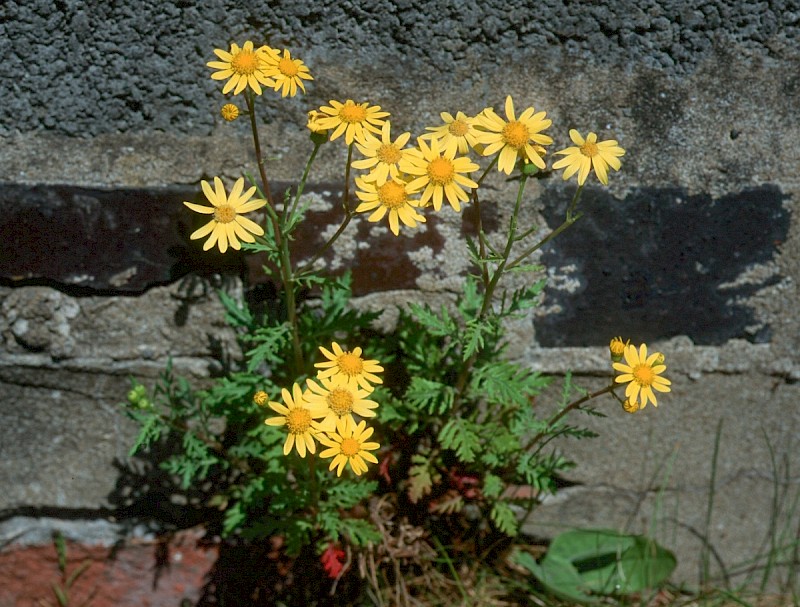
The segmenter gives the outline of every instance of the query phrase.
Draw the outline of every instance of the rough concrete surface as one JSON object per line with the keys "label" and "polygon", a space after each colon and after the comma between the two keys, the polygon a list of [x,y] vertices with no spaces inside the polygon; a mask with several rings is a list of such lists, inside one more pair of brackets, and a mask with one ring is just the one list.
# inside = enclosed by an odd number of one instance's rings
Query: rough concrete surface
{"label": "rough concrete surface", "polygon": [[[668,323],[646,338],[666,354],[674,391],[635,417],[606,403],[608,418],[588,420],[602,437],[561,446],[578,464],[567,479],[577,484],[543,505],[528,529],[541,532],[572,524],[651,529],[680,556],[679,578],[695,582],[703,533],[719,555],[715,573],[757,555],[769,521],[776,475],[769,443],[780,469],[780,488],[790,499],[798,490],[798,381],[800,377],[800,231],[796,217],[800,180],[800,7],[796,1],[748,2],[615,1],[580,3],[471,0],[346,2],[106,2],[25,0],[0,5],[0,183],[114,188],[190,186],[217,174],[229,180],[255,168],[244,122],[222,123],[220,85],[208,78],[213,49],[249,39],[289,48],[309,65],[314,77],[306,95],[287,100],[266,91],[259,116],[272,178],[296,181],[311,149],[304,126],[307,110],[335,99],[367,100],[392,112],[393,132],[422,133],[443,111],[475,113],[512,95],[518,108],[533,105],[553,119],[554,150],[567,146],[570,127],[618,140],[627,151],[607,190],[590,181],[586,194],[589,213],[622,212],[615,227],[592,223],[612,232],[592,242],[568,241],[542,253],[550,285],[539,314],[515,326],[511,354],[548,373],[574,371],[587,386],[600,385],[609,368],[603,334],[644,338],[631,329],[663,306]],[[151,286],[138,296],[75,290],[73,284],[19,282],[9,274],[0,287],[0,508],[3,517],[44,510],[69,517],[73,511],[107,513],[118,478],[114,462],[126,454],[134,431],[113,405],[125,396],[129,375],[153,379],[171,355],[179,371],[198,381],[218,371],[213,358],[235,346],[212,295],[195,292],[187,299],[185,282]],[[460,233],[470,220],[468,209],[460,215],[446,211],[406,253],[386,247],[359,247],[382,228],[359,225],[345,254],[325,261],[333,268],[351,267],[374,292],[362,296],[359,305],[388,310],[384,322],[390,326],[393,304],[415,298],[445,301],[458,291],[466,261]],[[594,315],[581,294],[599,292],[596,281],[622,270],[629,295],[671,278],[669,297],[614,301],[615,316]],[[558,199],[572,188],[553,173],[531,187],[524,220],[543,226],[555,216],[546,196]],[[750,215],[724,223],[747,206],[751,191],[772,192],[775,211],[747,241],[751,254],[723,233],[757,223]],[[339,183],[347,150],[337,141],[323,147],[310,179],[315,183]],[[406,255],[416,266],[409,285],[387,284],[380,257]],[[485,199],[498,208],[498,227],[517,186],[494,174],[486,181]],[[715,433],[722,420],[712,527],[705,530]],[[591,272],[576,262],[600,247],[617,251]],[[743,310],[743,321],[727,334],[716,332],[730,310]],[[559,341],[557,321],[577,309],[569,339]],[[708,213],[681,215],[688,201],[707,206]],[[695,283],[704,282],[721,305],[709,305]],[[15,240],[0,241],[0,257],[13,258]],[[626,213],[632,203],[660,206],[650,212]],[[630,262],[639,260],[655,271],[637,274]]]}

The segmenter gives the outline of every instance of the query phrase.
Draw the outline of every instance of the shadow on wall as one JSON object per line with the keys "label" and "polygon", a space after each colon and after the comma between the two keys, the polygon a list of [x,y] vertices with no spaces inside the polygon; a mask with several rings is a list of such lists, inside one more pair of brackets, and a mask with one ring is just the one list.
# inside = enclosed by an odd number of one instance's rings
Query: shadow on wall
{"label": "shadow on wall", "polygon": [[[705,194],[690,196],[683,188],[640,188],[619,201],[603,190],[585,189],[580,205],[585,214],[581,220],[543,250],[542,262],[552,273],[545,292],[545,307],[553,310],[535,320],[537,341],[544,347],[572,347],[608,345],[609,329],[645,342],[686,334],[696,345],[719,345],[734,337],[761,344],[770,340],[770,327],[757,322],[745,299],[782,279],[774,273],[753,271],[758,265],[768,263],[787,237],[791,215],[783,204],[787,197],[775,186],[768,185],[715,199]],[[541,198],[547,201],[543,214],[549,226],[558,226],[575,190],[552,188]]]}

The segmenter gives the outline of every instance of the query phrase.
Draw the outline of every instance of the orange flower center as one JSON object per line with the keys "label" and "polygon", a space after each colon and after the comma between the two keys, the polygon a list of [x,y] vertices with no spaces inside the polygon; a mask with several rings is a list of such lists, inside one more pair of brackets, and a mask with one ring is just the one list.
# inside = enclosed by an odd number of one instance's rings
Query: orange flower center
{"label": "orange flower center", "polygon": [[338,416],[342,416],[352,412],[354,400],[353,394],[348,390],[340,388],[336,388],[329,393],[326,400],[331,410]]}
{"label": "orange flower center", "polygon": [[286,424],[290,433],[297,434],[303,434],[309,430],[312,420],[310,411],[305,408],[294,408],[286,415]]}
{"label": "orange flower center", "polygon": [[360,357],[349,352],[346,352],[337,358],[337,364],[341,373],[348,376],[355,376],[360,375],[363,371],[363,362]]}
{"label": "orange flower center", "polygon": [[427,174],[431,182],[437,185],[448,185],[453,179],[455,172],[453,163],[448,158],[438,157],[429,162],[427,169]]}
{"label": "orange flower center", "polygon": [[598,149],[597,144],[587,141],[579,148],[581,153],[585,156],[591,158],[598,154]]}
{"label": "orange flower center", "polygon": [[356,439],[352,438],[344,438],[341,443],[340,449],[342,454],[348,457],[352,457],[357,455],[360,449],[360,444]]}
{"label": "orange flower center", "polygon": [[469,125],[465,121],[456,119],[448,126],[448,130],[450,134],[456,137],[462,137],[466,135],[469,129]]}
{"label": "orange flower center", "polygon": [[293,77],[297,75],[299,71],[297,64],[289,57],[283,57],[279,62],[277,67],[280,72],[284,75],[288,77]]}
{"label": "orange flower center", "polygon": [[347,103],[341,107],[339,111],[339,116],[342,121],[353,124],[365,121],[367,113],[365,108],[359,105],[355,105],[354,103]]}
{"label": "orange flower center", "polygon": [[632,375],[637,383],[642,386],[648,386],[652,385],[655,375],[653,372],[651,367],[645,364],[638,364],[633,370]]}
{"label": "orange flower center", "polygon": [[236,74],[243,75],[250,75],[254,74],[258,67],[259,63],[257,55],[252,51],[241,50],[232,57],[231,62],[231,68]]}
{"label": "orange flower center", "polygon": [[383,144],[378,149],[376,156],[380,162],[387,164],[394,164],[398,163],[402,155],[400,150],[393,144]]}
{"label": "orange flower center", "polygon": [[502,131],[502,137],[506,144],[518,150],[524,147],[530,137],[527,127],[519,121],[511,121],[505,125]]}
{"label": "orange flower center", "polygon": [[228,223],[232,222],[237,215],[235,211],[231,206],[227,205],[223,205],[216,208],[214,212],[214,216],[216,220],[221,223]]}
{"label": "orange flower center", "polygon": [[386,207],[390,209],[397,209],[403,206],[407,200],[407,194],[404,186],[393,181],[389,181],[377,188],[378,196],[381,203]]}

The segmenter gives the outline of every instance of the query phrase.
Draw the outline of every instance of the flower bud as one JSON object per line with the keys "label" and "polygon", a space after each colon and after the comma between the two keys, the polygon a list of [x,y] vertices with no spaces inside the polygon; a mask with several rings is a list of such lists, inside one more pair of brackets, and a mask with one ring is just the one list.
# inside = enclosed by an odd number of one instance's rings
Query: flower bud
{"label": "flower bud", "polygon": [[319,125],[319,119],[326,117],[325,114],[316,110],[310,110],[308,113],[308,121],[306,126],[311,132],[311,138],[314,143],[318,145],[328,141],[328,129],[321,128]]}
{"label": "flower bud", "polygon": [[630,342],[630,340],[626,340],[628,341],[624,343],[621,337],[614,337],[610,342],[609,348],[612,361],[617,362],[621,361],[623,357],[625,349]]}
{"label": "flower bud", "polygon": [[267,393],[263,391],[259,391],[255,393],[253,398],[253,402],[259,406],[264,406],[268,403],[269,398]]}
{"label": "flower bud", "polygon": [[239,117],[240,113],[239,109],[236,105],[228,103],[222,106],[220,112],[224,120],[230,122],[235,120]]}
{"label": "flower bud", "polygon": [[632,402],[628,399],[626,399],[622,406],[625,412],[630,413],[635,413],[640,409],[639,405],[637,401]]}

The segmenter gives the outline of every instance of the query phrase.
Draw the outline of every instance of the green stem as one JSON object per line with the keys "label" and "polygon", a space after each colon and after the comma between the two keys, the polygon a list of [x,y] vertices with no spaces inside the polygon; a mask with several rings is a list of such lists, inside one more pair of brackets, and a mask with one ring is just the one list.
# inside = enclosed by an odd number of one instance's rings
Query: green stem
{"label": "green stem", "polygon": [[521,452],[524,453],[530,450],[534,444],[549,433],[551,428],[555,424],[571,411],[588,401],[592,399],[607,393],[612,393],[615,388],[619,387],[619,384],[613,383],[600,390],[587,394],[566,406],[547,420],[546,424],[547,430],[538,433],[522,448]]}
{"label": "green stem", "polygon": [[[290,211],[288,212],[288,216],[292,216],[296,211],[300,199],[305,187],[311,167],[322,143],[315,143],[314,148],[308,160],[300,182],[298,185],[297,191]],[[284,214],[284,218],[288,217],[285,209]]]}
{"label": "green stem", "polygon": [[[478,315],[478,320],[484,319],[490,309],[495,290],[504,271],[505,266],[514,243],[518,217],[527,176],[522,175],[514,208],[509,225],[507,242],[502,255],[502,260],[498,265],[494,272],[485,285],[484,295],[481,309]],[[477,351],[467,359],[461,367],[456,381],[455,388],[456,393],[454,406],[456,406],[460,401],[472,368],[477,358]],[[488,268],[486,274],[488,278]]]}
{"label": "green stem", "polygon": [[264,160],[261,149],[255,112],[254,95],[253,91],[247,90],[245,97],[248,109],[250,119],[251,129],[253,135],[255,152],[260,175],[262,182],[264,194],[269,205],[274,210],[275,208],[267,176]]}
{"label": "green stem", "polygon": [[308,461],[310,481],[311,505],[314,510],[318,509],[319,497],[319,487],[316,472],[316,455],[309,453],[308,455]]}
{"label": "green stem", "polygon": [[348,145],[348,154],[345,172],[345,179],[342,203],[344,214],[344,220],[337,230],[326,243],[321,246],[311,259],[307,262],[298,270],[298,274],[302,274],[309,270],[317,260],[321,258],[324,254],[342,234],[354,216],[354,212],[349,209],[349,191],[350,175],[352,159],[353,144]]}
{"label": "green stem", "polygon": [[481,176],[477,181],[479,187],[490,171],[495,165],[498,161],[499,156],[500,155],[496,154],[490,163],[486,168]]}
{"label": "green stem", "polygon": [[276,247],[279,252],[279,263],[282,283],[285,292],[287,311],[287,320],[291,326],[292,336],[293,361],[295,374],[301,373],[303,368],[303,357],[300,342],[297,314],[297,306],[294,287],[295,282],[292,270],[288,239],[282,237],[281,224],[274,205],[261,149],[257,123],[255,115],[254,93],[248,91],[245,97],[249,112],[256,156],[263,187],[263,192],[268,203],[267,207],[267,213],[272,224]]}
{"label": "green stem", "polygon": [[506,269],[509,270],[517,266],[521,263],[534,252],[542,247],[569,227],[580,219],[583,215],[582,213],[574,214],[574,211],[584,186],[580,186],[577,190],[568,208],[564,222],[551,232],[544,238],[536,244],[523,251],[519,256],[508,264]]}
{"label": "green stem", "polygon": [[489,280],[489,274],[488,265],[485,261],[487,258],[486,250],[487,246],[486,236],[483,230],[482,223],[482,216],[480,202],[477,191],[478,188],[474,188],[471,193],[474,205],[476,209],[477,217],[477,226],[479,246],[479,256],[484,262],[480,264],[481,278],[484,286],[484,290],[488,288]]}

